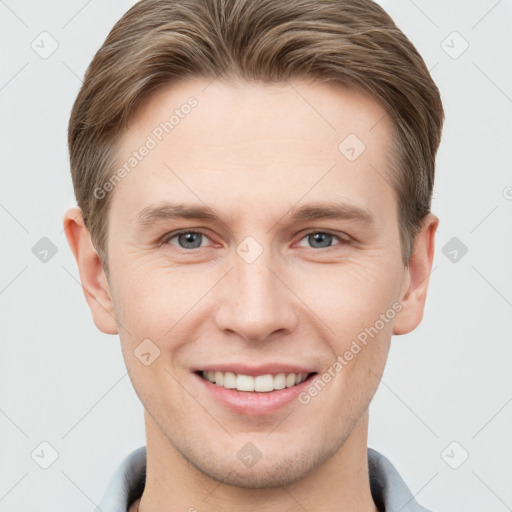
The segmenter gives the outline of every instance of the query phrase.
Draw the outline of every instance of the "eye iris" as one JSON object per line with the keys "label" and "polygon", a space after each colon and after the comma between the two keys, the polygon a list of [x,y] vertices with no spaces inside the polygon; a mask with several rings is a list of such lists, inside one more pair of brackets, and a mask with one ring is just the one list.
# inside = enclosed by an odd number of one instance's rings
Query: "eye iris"
{"label": "eye iris", "polygon": [[314,246],[318,242],[322,243],[325,245],[320,245],[320,247],[329,247],[330,243],[331,241],[332,243],[332,237],[333,236],[328,233],[313,233],[308,236],[309,240],[310,243],[315,247],[319,247],[318,245]]}
{"label": "eye iris", "polygon": [[[182,248],[196,248],[200,247],[202,234],[200,233],[189,232],[183,233],[178,235],[178,239]],[[182,244],[182,241],[185,241],[185,245]],[[188,245],[192,243],[192,246]]]}

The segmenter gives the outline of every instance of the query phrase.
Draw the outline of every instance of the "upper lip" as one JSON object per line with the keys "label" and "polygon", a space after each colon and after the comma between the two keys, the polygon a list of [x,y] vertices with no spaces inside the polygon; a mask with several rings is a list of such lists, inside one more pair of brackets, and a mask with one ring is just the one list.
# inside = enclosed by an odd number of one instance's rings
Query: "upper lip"
{"label": "upper lip", "polygon": [[202,371],[210,371],[231,372],[237,374],[242,374],[252,376],[256,376],[270,374],[276,374],[283,373],[287,374],[292,373],[315,373],[315,370],[304,366],[281,363],[269,363],[256,366],[239,363],[233,364],[220,363],[218,364],[209,364],[196,369],[195,372]]}

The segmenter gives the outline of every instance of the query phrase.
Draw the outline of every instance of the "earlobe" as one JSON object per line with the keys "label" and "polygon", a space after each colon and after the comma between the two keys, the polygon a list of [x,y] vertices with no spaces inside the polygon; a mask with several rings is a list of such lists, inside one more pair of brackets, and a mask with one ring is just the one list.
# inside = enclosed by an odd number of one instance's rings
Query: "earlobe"
{"label": "earlobe", "polygon": [[63,222],[67,239],[78,266],[80,278],[85,297],[90,308],[96,327],[106,334],[118,334],[118,329],[113,308],[110,287],[97,252],[92,242],[89,231],[83,220],[82,213],[79,208],[74,208],[67,211],[64,217]]}
{"label": "earlobe", "polygon": [[430,275],[432,271],[432,267],[435,247],[435,234],[440,220],[434,214],[430,213],[425,217],[421,231],[415,236],[413,252],[401,292],[401,303],[403,308],[395,319],[393,330],[393,334],[398,335],[405,334],[415,329],[420,323],[423,317]]}

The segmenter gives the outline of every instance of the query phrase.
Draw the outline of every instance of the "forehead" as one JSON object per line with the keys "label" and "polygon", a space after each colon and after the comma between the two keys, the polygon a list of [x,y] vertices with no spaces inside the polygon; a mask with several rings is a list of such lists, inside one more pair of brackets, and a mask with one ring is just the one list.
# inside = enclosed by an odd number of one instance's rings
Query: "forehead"
{"label": "forehead", "polygon": [[257,202],[262,209],[271,196],[284,206],[296,203],[306,193],[316,200],[327,194],[334,200],[344,197],[358,198],[362,207],[379,207],[372,198],[383,199],[393,193],[386,178],[392,125],[383,107],[366,93],[334,85],[310,81],[298,80],[277,84],[213,81],[194,79],[159,91],[140,107],[122,138],[117,163],[119,168],[124,165],[144,146],[150,147],[143,158],[139,158],[126,177],[116,187],[111,201],[129,203],[132,209],[140,211],[150,201],[170,199],[177,196],[191,200],[203,199],[206,203],[215,201],[219,207],[219,197],[234,201],[241,210]]}
{"label": "forehead", "polygon": [[[154,130],[158,132],[159,125],[171,120],[172,138],[178,143],[192,144],[202,142],[207,138],[211,145],[231,143],[256,143],[263,138],[270,139],[274,134],[280,138],[275,144],[281,144],[284,136],[307,140],[320,149],[329,144],[339,142],[348,133],[353,133],[363,140],[370,140],[374,143],[390,131],[391,121],[387,118],[385,109],[373,98],[361,90],[310,80],[297,80],[268,84],[259,82],[189,79],[171,87],[165,88],[154,94],[137,109],[125,134],[123,148],[128,149],[134,138],[141,137]],[[164,138],[171,133],[163,126]],[[195,106],[189,107],[192,102]]]}

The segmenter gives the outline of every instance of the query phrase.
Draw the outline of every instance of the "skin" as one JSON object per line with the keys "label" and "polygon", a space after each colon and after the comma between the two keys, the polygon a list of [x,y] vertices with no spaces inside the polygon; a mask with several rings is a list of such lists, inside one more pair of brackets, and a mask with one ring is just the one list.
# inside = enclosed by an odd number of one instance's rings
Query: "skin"
{"label": "skin", "polygon": [[[414,252],[408,268],[401,261],[396,196],[385,177],[392,124],[381,105],[361,92],[305,80],[273,85],[195,80],[162,90],[139,109],[123,136],[118,161],[121,166],[155,128],[192,95],[199,103],[114,189],[108,217],[108,259],[110,270],[108,280],[77,207],[68,211],[64,219],[68,240],[78,264],[80,277],[96,326],[105,333],[120,335],[123,354],[132,384],[144,406],[147,443],[147,479],[141,501],[132,505],[144,512],[167,510],[230,511],[377,510],[371,496],[367,466],[368,408],[385,366],[392,334],[399,335],[415,330],[422,318],[431,269],[438,218],[430,213],[414,242]],[[211,398],[190,371],[200,365],[227,362],[262,363],[280,361],[313,367],[321,374],[346,352],[357,335],[378,320],[396,302],[403,308],[306,406],[295,400],[274,414],[250,416],[233,412]],[[291,208],[314,202],[343,202],[366,208],[374,216],[374,225],[346,219],[291,222],[287,216]],[[163,220],[141,228],[136,223],[137,214],[147,206],[168,200],[207,205],[222,217],[217,221],[186,219]],[[352,163],[338,149],[338,144],[352,132],[366,144],[366,150]],[[235,250],[248,235],[256,239],[264,252],[249,264]],[[151,339],[161,354],[147,367],[133,353],[143,339]],[[251,468],[241,463],[236,453],[249,441],[263,453],[261,459]],[[200,230],[204,235],[192,249],[182,237],[162,238],[180,229]],[[319,243],[307,236],[309,230],[322,233],[327,229],[336,235]]]}

